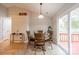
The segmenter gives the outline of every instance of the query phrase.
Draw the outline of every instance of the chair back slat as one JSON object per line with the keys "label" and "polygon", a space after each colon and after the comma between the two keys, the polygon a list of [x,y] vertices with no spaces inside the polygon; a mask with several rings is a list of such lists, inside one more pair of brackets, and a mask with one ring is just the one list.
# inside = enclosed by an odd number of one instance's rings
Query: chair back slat
{"label": "chair back slat", "polygon": [[36,41],[41,42],[45,40],[44,38],[44,34],[42,33],[35,33],[35,37]]}

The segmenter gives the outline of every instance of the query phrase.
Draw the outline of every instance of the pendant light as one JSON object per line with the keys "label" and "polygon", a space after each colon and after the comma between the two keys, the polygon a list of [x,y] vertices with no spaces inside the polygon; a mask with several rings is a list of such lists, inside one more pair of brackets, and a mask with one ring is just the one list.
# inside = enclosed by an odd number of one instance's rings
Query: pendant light
{"label": "pendant light", "polygon": [[44,17],[42,14],[42,3],[40,3],[40,15],[38,17],[39,19],[43,19]]}

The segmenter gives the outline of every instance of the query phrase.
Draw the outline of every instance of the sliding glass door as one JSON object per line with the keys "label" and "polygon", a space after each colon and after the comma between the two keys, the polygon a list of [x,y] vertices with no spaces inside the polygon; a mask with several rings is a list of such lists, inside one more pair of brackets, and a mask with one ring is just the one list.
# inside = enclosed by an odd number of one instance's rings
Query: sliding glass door
{"label": "sliding glass door", "polygon": [[79,54],[79,50],[78,52],[79,48],[79,8],[75,8],[77,9],[73,10],[68,14],[59,18],[59,22],[58,26],[59,24],[58,29],[59,29],[58,32],[58,44],[69,54]]}
{"label": "sliding glass door", "polygon": [[68,50],[68,15],[66,15],[59,18],[59,32],[58,30],[59,34],[58,43],[67,54]]}
{"label": "sliding glass door", "polygon": [[78,8],[74,10],[73,10],[70,15],[71,25],[71,35],[72,43],[71,41],[72,47],[72,54],[79,54],[79,8]]}

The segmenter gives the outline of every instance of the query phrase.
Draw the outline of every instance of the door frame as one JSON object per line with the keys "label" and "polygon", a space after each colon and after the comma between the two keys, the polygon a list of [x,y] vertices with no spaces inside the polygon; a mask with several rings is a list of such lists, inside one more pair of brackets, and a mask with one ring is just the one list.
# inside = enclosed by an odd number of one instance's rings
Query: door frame
{"label": "door frame", "polygon": [[[65,14],[68,16],[68,52],[61,46],[60,46],[63,50],[64,51],[68,54],[70,54],[68,55],[72,54],[72,50],[71,46],[72,48],[71,37],[71,23],[70,16],[70,12],[69,14]],[[57,17],[57,43],[58,43],[59,35],[59,18],[61,17]],[[65,16],[66,15],[64,15],[64,16]],[[62,17],[63,17],[63,16],[62,15]],[[59,45],[60,44],[58,44],[58,45]]]}

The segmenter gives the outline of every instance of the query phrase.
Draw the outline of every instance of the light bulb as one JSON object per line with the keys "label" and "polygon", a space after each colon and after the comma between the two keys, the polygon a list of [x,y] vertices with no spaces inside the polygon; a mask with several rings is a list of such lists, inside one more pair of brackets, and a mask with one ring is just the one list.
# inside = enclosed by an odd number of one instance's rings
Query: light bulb
{"label": "light bulb", "polygon": [[40,14],[38,17],[38,18],[43,19],[44,17],[44,16]]}

